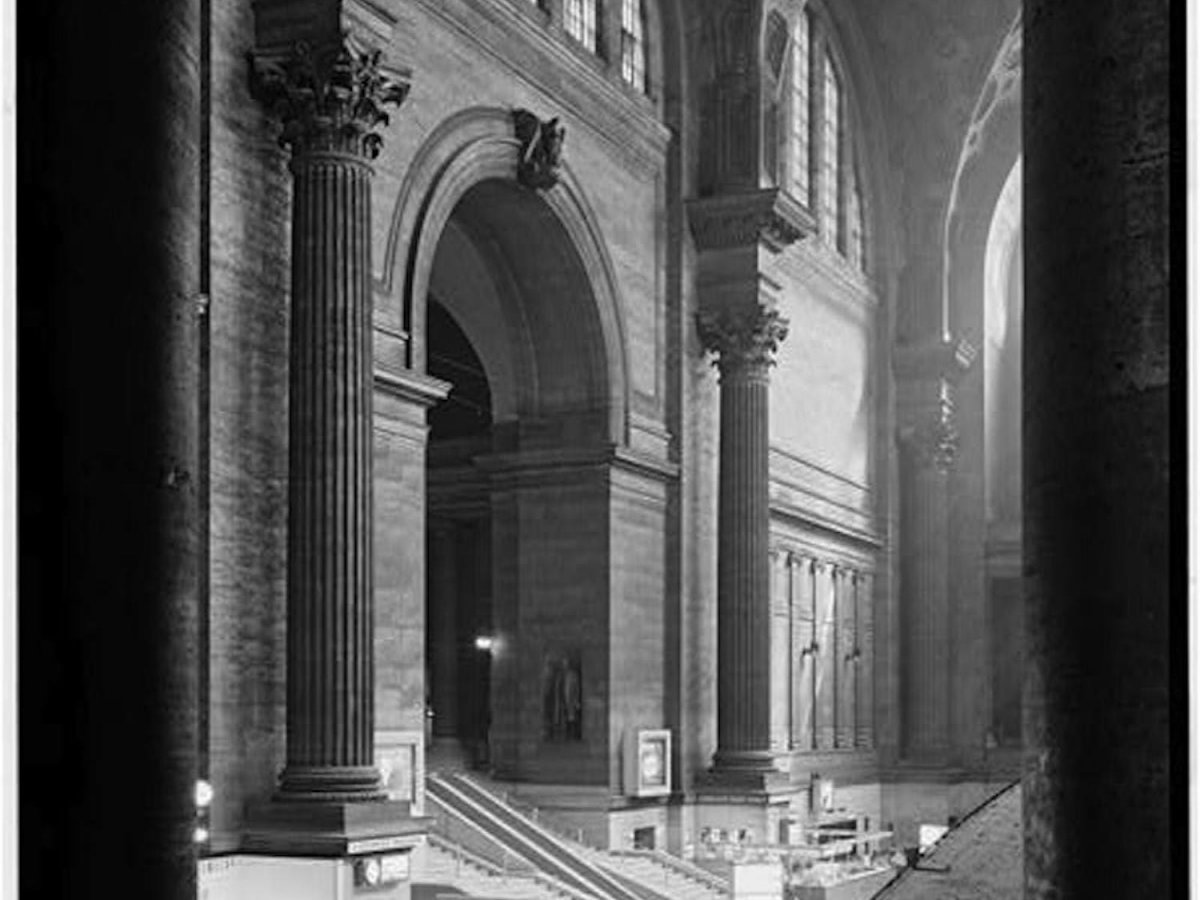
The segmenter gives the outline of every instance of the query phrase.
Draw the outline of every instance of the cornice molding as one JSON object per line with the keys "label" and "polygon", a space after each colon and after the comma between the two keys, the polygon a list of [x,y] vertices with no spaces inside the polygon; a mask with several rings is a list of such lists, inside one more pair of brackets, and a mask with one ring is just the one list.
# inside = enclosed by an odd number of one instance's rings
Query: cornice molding
{"label": "cornice molding", "polygon": [[885,547],[884,537],[876,531],[868,531],[857,528],[847,522],[833,519],[773,495],[770,499],[770,517],[799,524],[819,532],[874,551]]}
{"label": "cornice molding", "polygon": [[687,200],[687,212],[696,246],[699,251],[728,249],[761,244],[773,252],[780,252],[787,246],[815,233],[816,225],[814,217],[786,191],[775,187]]}
{"label": "cornice molding", "polygon": [[680,474],[680,466],[668,460],[659,459],[621,445],[602,445],[593,447],[504,452],[484,454],[475,457],[474,462],[479,469],[494,476],[559,471],[576,471],[610,467],[622,469],[658,481],[668,482],[677,480]]}
{"label": "cornice molding", "polygon": [[396,371],[388,369],[376,368],[374,372],[374,389],[425,407],[431,407],[446,397],[452,388],[450,383],[410,370]]}

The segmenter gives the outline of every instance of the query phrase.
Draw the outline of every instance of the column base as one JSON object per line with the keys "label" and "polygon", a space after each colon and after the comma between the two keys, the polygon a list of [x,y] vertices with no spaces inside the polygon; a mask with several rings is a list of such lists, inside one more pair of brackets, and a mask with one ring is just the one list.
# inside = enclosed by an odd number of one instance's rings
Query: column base
{"label": "column base", "polygon": [[901,752],[898,761],[900,765],[906,765],[914,767],[945,768],[953,765],[957,762],[952,758],[953,752],[952,747],[948,744],[932,744],[909,748]]}
{"label": "column base", "polygon": [[728,772],[712,770],[697,778],[694,788],[695,801],[693,807],[693,839],[699,844],[757,846],[781,843],[781,823],[790,822],[798,810],[807,806],[807,787],[789,783],[786,775],[781,772],[732,775]]}
{"label": "column base", "polygon": [[736,793],[749,792],[754,793],[779,791],[790,786],[790,776],[786,769],[790,767],[790,754],[770,751],[718,751],[713,758],[713,764],[710,770],[697,776],[697,789]]}
{"label": "column base", "polygon": [[429,829],[431,818],[412,816],[410,802],[384,799],[353,802],[276,799],[250,806],[242,843],[243,849],[250,852],[283,856],[340,857],[409,849],[419,844]]}
{"label": "column base", "polygon": [[387,798],[378,769],[372,766],[294,766],[288,765],[280,776],[280,787],[274,798],[280,802],[339,802],[344,803],[373,802]]}

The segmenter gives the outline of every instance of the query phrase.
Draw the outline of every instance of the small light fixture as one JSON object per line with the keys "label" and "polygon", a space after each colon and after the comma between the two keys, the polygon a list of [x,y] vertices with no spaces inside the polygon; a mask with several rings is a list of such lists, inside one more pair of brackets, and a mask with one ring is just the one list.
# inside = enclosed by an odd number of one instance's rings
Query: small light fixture
{"label": "small light fixture", "polygon": [[194,829],[193,838],[195,843],[200,844],[207,842],[209,838],[209,830],[203,827],[198,826]]}
{"label": "small light fixture", "polygon": [[214,793],[210,783],[202,779],[196,781],[195,790],[195,805],[199,808],[203,809],[209,806],[213,799]]}
{"label": "small light fixture", "polygon": [[478,635],[475,639],[474,644],[476,649],[482,652],[492,652],[495,645],[495,641],[493,637],[489,635]]}

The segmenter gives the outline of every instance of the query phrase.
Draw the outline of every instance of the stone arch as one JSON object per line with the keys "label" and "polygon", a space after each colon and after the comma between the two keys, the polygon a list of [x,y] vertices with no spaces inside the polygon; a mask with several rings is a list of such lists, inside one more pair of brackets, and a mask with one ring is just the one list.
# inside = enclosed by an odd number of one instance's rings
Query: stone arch
{"label": "stone arch", "polygon": [[[596,219],[582,187],[565,159],[557,186],[535,193],[516,185],[516,166],[519,147],[514,135],[510,110],[474,106],[452,115],[435,128],[414,157],[401,186],[393,212],[384,251],[382,294],[395,299],[383,316],[408,336],[407,365],[421,372],[426,366],[421,338],[430,279],[440,239],[456,207],[473,190],[484,184],[508,186],[511,201],[529,214],[539,216],[543,225],[561,236],[563,252],[569,254],[581,278],[562,300],[574,304],[572,326],[580,332],[588,378],[601,388],[606,409],[606,436],[609,443],[624,444],[627,438],[628,385],[625,334],[620,293],[614,271]],[[544,345],[560,335],[533,334]]]}
{"label": "stone arch", "polygon": [[965,335],[974,340],[982,339],[985,260],[988,235],[993,214],[1005,183],[1021,153],[1021,20],[1019,12],[1002,44],[978,99],[959,159],[945,221],[942,304],[942,321],[949,334]]}
{"label": "stone arch", "polygon": [[[993,743],[994,712],[1011,693],[996,680],[997,665],[1004,665],[1009,651],[1002,651],[994,613],[1015,608],[1000,599],[1011,595],[996,581],[1003,573],[993,565],[999,544],[991,539],[987,518],[987,368],[983,344],[986,339],[986,278],[989,237],[1003,190],[1021,153],[1021,91],[1020,70],[1021,24],[1019,12],[1003,41],[979,95],[958,159],[944,224],[942,270],[937,312],[943,338],[966,339],[977,351],[974,362],[955,388],[955,421],[960,443],[950,482],[950,592],[959,607],[984,622],[982,652],[960,676],[977,684],[979,701],[968,714],[973,720],[969,728],[986,743]],[[997,764],[1012,769],[1012,756],[996,755]]]}

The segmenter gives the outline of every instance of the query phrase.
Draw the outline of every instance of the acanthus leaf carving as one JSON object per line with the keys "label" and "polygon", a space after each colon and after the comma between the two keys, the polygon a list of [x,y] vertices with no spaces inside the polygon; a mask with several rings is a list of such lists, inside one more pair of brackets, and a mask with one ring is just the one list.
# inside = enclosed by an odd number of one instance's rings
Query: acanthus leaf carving
{"label": "acanthus leaf carving", "polygon": [[775,309],[759,304],[753,306],[700,311],[696,318],[698,334],[704,350],[715,354],[714,364],[724,373],[734,370],[748,367],[765,369],[774,363],[774,355],[788,334],[788,321]]}
{"label": "acanthus leaf carving", "polygon": [[298,155],[313,151],[348,152],[371,160],[377,157],[382,146],[382,136],[377,132],[391,121],[384,107],[401,105],[410,90],[409,71],[385,67],[380,50],[360,47],[347,33],[339,40],[317,46],[302,41],[286,48],[250,52],[250,92],[282,126],[278,142]]}
{"label": "acanthus leaf carving", "polygon": [[948,391],[944,387],[936,404],[912,425],[902,430],[900,437],[912,454],[917,465],[923,468],[933,467],[937,472],[946,473],[952,468],[959,448],[959,433],[955,424],[954,407]]}

